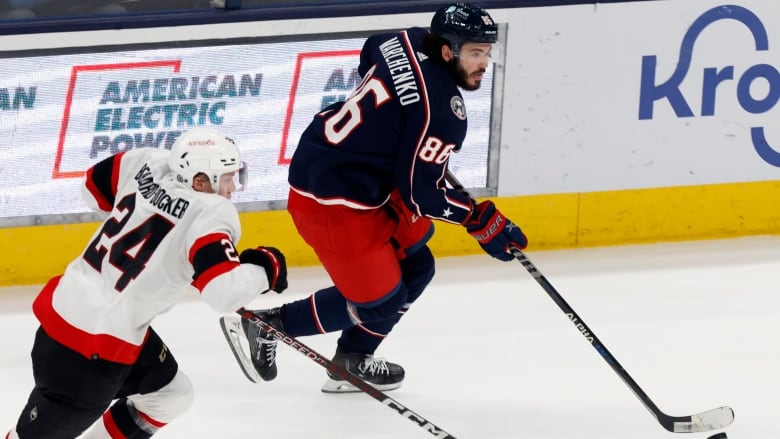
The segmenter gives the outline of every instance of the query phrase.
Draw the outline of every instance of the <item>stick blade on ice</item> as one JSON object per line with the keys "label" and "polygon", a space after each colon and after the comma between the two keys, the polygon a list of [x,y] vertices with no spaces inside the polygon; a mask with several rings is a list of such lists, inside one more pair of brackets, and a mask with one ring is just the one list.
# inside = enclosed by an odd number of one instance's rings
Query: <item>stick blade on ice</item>
{"label": "stick blade on ice", "polygon": [[682,418],[671,418],[669,423],[662,422],[668,431],[678,433],[690,433],[705,432],[723,428],[731,424],[734,420],[734,412],[730,407],[725,406]]}

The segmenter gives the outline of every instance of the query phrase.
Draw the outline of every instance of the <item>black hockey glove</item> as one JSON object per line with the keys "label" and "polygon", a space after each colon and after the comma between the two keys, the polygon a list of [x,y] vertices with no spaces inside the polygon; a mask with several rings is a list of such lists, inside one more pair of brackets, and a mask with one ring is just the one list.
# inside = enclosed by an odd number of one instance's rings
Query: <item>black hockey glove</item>
{"label": "black hockey glove", "polygon": [[[265,269],[268,279],[269,289],[281,294],[288,286],[286,260],[281,251],[273,247],[260,246],[258,247],[244,250],[239,257],[241,263],[249,263],[261,266]],[[263,294],[268,291],[267,289]]]}
{"label": "black hockey glove", "polygon": [[470,219],[464,224],[467,230],[479,243],[483,250],[495,258],[504,261],[509,261],[515,258],[510,252],[510,248],[524,249],[527,245],[527,238],[519,227],[497,210],[493,202],[488,200],[476,205]]}

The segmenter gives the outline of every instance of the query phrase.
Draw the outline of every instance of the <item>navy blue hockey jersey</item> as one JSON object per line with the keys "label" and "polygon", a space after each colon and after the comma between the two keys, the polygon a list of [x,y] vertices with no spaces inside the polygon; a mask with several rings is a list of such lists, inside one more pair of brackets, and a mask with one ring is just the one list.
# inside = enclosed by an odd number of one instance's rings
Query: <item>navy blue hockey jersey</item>
{"label": "navy blue hockey jersey", "polygon": [[377,208],[386,202],[391,191],[397,188],[410,210],[418,215],[454,223],[464,223],[472,210],[472,203],[466,196],[445,186],[445,174],[450,154],[459,151],[466,134],[467,122],[464,101],[457,86],[445,69],[422,53],[421,46],[427,29],[412,28],[395,34],[382,34],[369,37],[362,48],[359,69],[362,81],[348,99],[331,105],[317,115],[302,135],[290,165],[289,180],[292,190],[325,204],[338,204],[360,209]]}

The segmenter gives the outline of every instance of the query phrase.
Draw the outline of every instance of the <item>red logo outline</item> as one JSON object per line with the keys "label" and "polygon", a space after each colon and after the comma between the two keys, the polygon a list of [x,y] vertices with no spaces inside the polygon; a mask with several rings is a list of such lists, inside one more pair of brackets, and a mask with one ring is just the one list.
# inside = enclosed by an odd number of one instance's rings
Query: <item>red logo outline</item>
{"label": "red logo outline", "polygon": [[86,171],[61,171],[60,169],[63,153],[65,138],[67,130],[72,103],[73,95],[78,75],[81,72],[91,72],[103,70],[112,70],[142,68],[167,67],[172,67],[174,73],[178,73],[181,66],[181,60],[165,60],[161,61],[156,61],[124,63],[86,65],[73,66],[67,92],[66,99],[60,131],[55,159],[52,172],[52,179],[65,178],[79,178],[83,176]]}
{"label": "red logo outline", "polygon": [[360,50],[354,49],[350,50],[344,50],[317,52],[299,53],[296,59],[296,63],[290,91],[289,98],[289,102],[282,129],[282,137],[278,160],[278,165],[289,165],[292,159],[286,157],[287,145],[291,120],[293,115],[295,99],[300,78],[302,65],[304,60],[310,58],[336,57],[339,56],[355,56],[360,54]]}

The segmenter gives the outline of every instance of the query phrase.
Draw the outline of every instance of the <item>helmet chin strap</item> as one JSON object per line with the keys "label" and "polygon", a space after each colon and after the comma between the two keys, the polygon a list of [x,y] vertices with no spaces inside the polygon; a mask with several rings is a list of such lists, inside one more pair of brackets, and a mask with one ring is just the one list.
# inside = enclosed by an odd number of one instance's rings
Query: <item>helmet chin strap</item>
{"label": "helmet chin strap", "polygon": [[239,186],[237,189],[239,191],[245,191],[248,181],[248,167],[245,161],[240,161],[239,166],[238,174]]}
{"label": "helmet chin strap", "polygon": [[219,196],[221,184],[221,176],[217,176],[217,180],[216,183],[212,183],[212,185],[211,186],[214,194],[218,194]]}
{"label": "helmet chin strap", "polygon": [[458,60],[460,56],[460,51],[462,43],[461,41],[450,41],[450,45],[453,55],[453,60]]}

